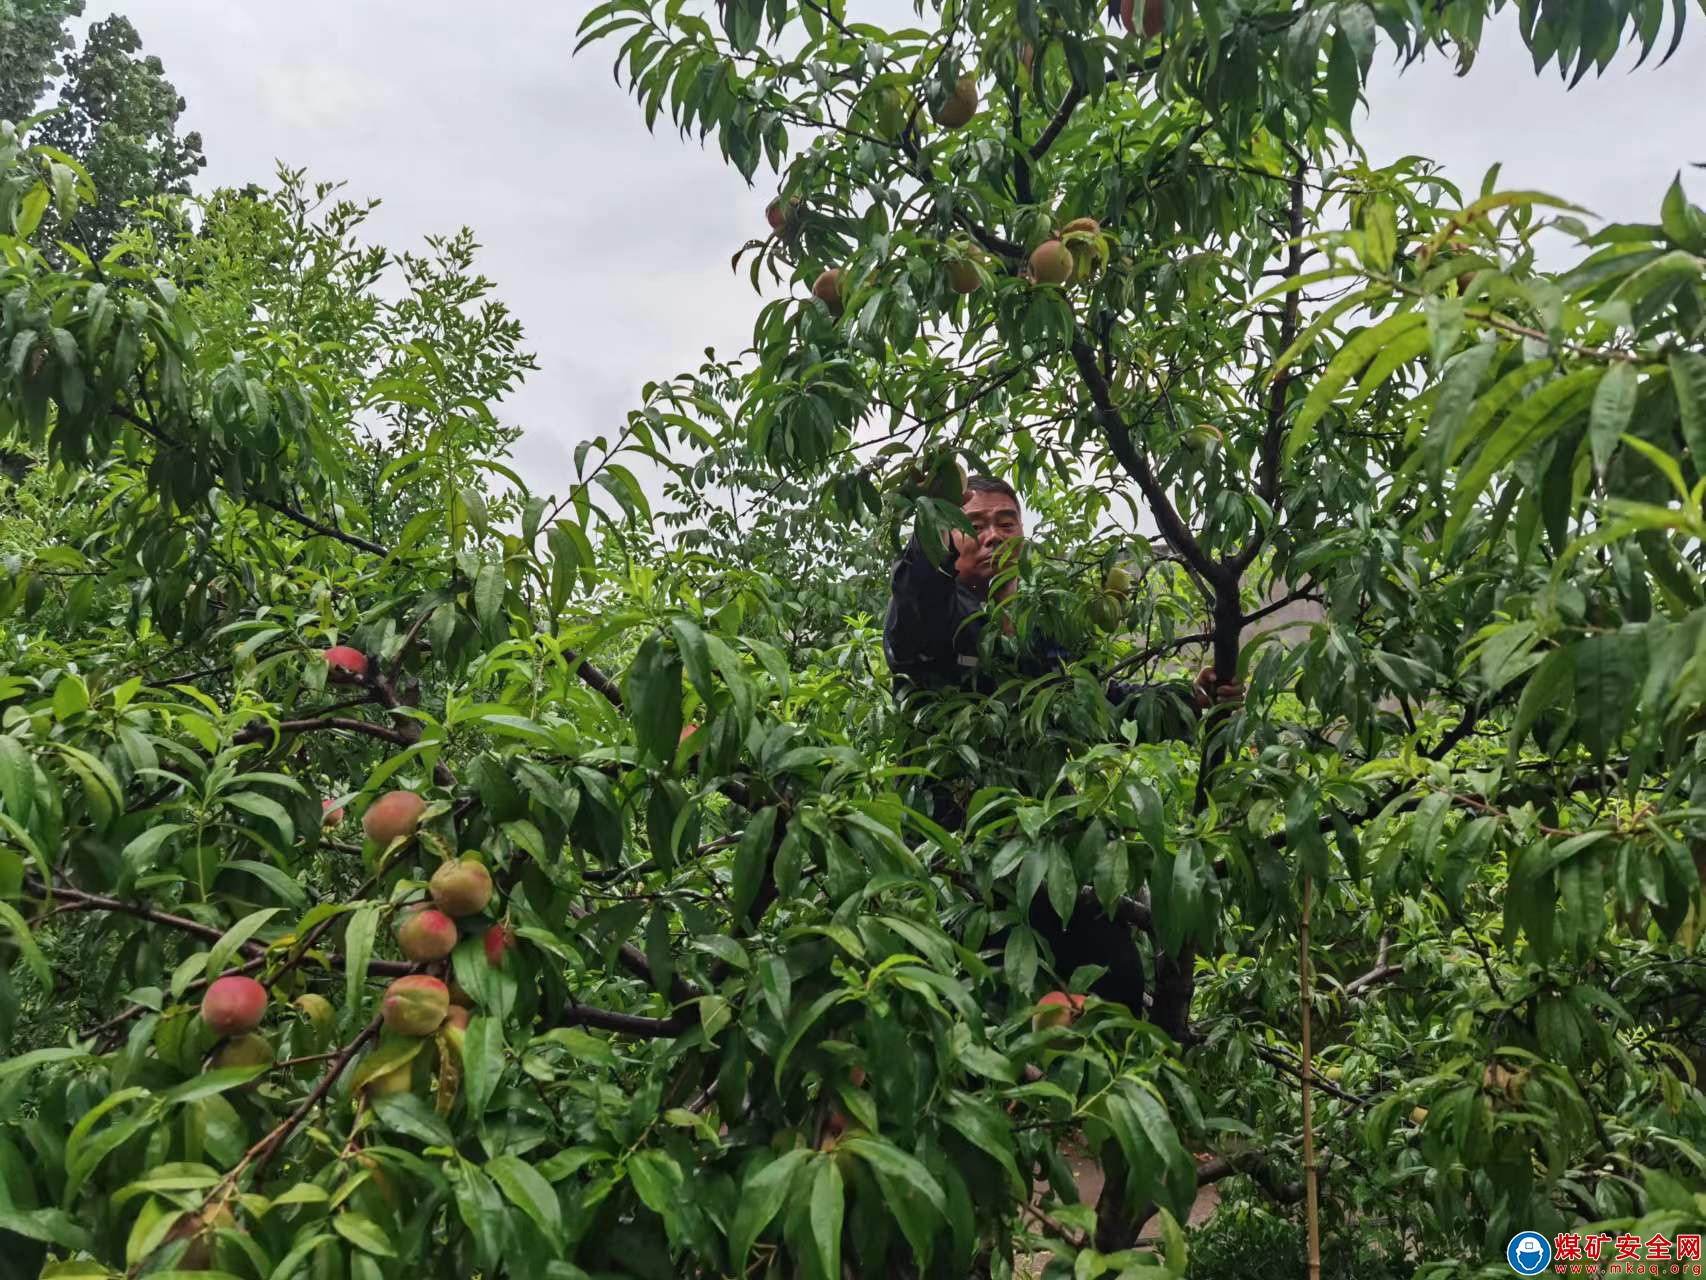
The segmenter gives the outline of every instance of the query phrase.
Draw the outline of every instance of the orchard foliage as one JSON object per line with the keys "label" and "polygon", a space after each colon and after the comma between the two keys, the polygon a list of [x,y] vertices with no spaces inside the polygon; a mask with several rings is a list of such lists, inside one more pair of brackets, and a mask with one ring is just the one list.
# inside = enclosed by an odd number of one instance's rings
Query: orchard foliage
{"label": "orchard foliage", "polygon": [[[774,233],[743,251],[793,291],[759,310],[751,355],[648,386],[619,433],[583,444],[561,495],[534,495],[510,469],[495,406],[532,364],[463,233],[399,255],[362,243],[364,208],[287,171],[276,188],[152,206],[96,260],[46,236],[97,194],[75,162],[10,130],[0,140],[0,442],[25,460],[5,494],[0,691],[1,1219],[14,1263],[52,1275],[501,1276],[1182,1275],[1192,1266],[1181,1222],[1203,1182],[1296,1209],[1308,1177],[1300,1099],[1309,1090],[1323,1225],[1358,1265],[1464,1274],[1497,1263],[1512,1232],[1594,1222],[1670,1231],[1706,1213],[1701,760],[1706,218],[1677,183],[1651,225],[1597,227],[1550,195],[1458,188],[1421,159],[1373,169],[1348,132],[1375,45],[1473,58],[1485,5],[1167,6],[1153,38],[1078,4],[930,8],[925,26],[885,31],[831,7],[726,2],[707,16],[627,0],[586,19],[649,117],[714,136],[742,173],[780,172]],[[1033,537],[1011,608],[1018,643],[1043,634],[1085,656],[1064,673],[896,707],[876,636],[887,559],[914,523],[928,541],[963,518],[943,485],[960,459],[1024,489]],[[1038,999],[1095,977],[1054,971],[1025,910],[1040,893],[1062,914],[1105,910],[1142,932],[1154,1003],[1032,1021]],[[1579,76],[1629,45],[1659,55],[1664,5],[1517,7],[1535,61]],[[1185,671],[1200,647],[1248,698],[1198,721],[1164,683],[1116,714],[1101,678]],[[1111,1173],[1100,1203],[1080,1205],[1065,1151],[1086,1150]],[[1063,286],[1028,279],[1032,251],[1057,235],[1075,263]],[[1302,1054],[1299,946],[1311,959],[1313,1054]],[[970,75],[980,108],[961,128],[941,108]],[[1276,630],[1278,605],[1317,602],[1318,621]],[[810,293],[839,267],[841,315]],[[942,793],[962,801],[964,825],[938,825]],[[657,507],[631,463],[665,476]]]}

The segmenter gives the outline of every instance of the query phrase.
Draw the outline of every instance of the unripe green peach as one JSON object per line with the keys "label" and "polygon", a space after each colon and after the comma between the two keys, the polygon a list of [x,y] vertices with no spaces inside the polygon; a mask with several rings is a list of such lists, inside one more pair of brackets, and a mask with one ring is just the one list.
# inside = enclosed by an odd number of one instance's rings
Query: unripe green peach
{"label": "unripe green peach", "polygon": [[441,980],[427,975],[410,975],[393,981],[387,989],[382,1001],[382,1015],[386,1028],[400,1035],[422,1037],[432,1034],[447,1017],[449,1005],[449,990]]}
{"label": "unripe green peach", "polygon": [[315,1030],[322,1032],[329,1031],[335,1027],[336,1017],[334,1006],[324,996],[310,992],[297,997],[293,1004]]}
{"label": "unripe green peach", "polygon": [[273,1047],[266,1037],[258,1033],[251,1033],[228,1040],[215,1055],[213,1066],[218,1069],[249,1067],[270,1065],[274,1059]]}
{"label": "unripe green peach", "polygon": [[370,1099],[408,1092],[412,1086],[413,1060],[366,1080],[362,1086],[363,1093]]}
{"label": "unripe green peach", "polygon": [[493,883],[489,871],[476,857],[464,857],[460,860],[443,862],[433,874],[429,883],[429,892],[440,910],[450,916],[459,918],[480,913],[485,910],[493,895]]}

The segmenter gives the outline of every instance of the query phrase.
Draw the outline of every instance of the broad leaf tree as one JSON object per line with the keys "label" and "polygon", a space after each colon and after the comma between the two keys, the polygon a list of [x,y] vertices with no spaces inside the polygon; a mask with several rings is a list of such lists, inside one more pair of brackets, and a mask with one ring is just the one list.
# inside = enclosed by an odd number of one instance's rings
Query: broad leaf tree
{"label": "broad leaf tree", "polygon": [[[364,246],[360,209],[288,172],[276,191],[227,192],[120,233],[98,265],[49,243],[95,191],[15,131],[0,146],[0,431],[33,465],[5,492],[0,757],[0,915],[6,930],[0,1224],[46,1274],[737,1276],[1186,1275],[1185,1216],[1209,1183],[1355,1274],[1497,1275],[1516,1230],[1675,1234],[1706,1215],[1700,722],[1706,415],[1706,216],[1676,183],[1650,225],[1596,226],[1558,194],[1466,187],[1421,159],[1372,168],[1351,132],[1362,78],[1379,48],[1473,62],[1487,6],[1091,4],[924,6],[914,26],[875,26],[836,5],[617,1],[585,19],[648,118],[714,141],[744,175],[776,175],[769,231],[737,255],[763,291],[749,353],[651,383],[619,432],[583,443],[559,492],[535,495],[509,468],[496,406],[532,364],[459,235],[412,256]],[[958,527],[962,467],[1012,479],[1031,522],[1023,563],[983,632],[994,690],[895,699],[878,634],[891,556]],[[1512,11],[1538,65],[1571,77],[1675,46],[1683,11],[1647,2]],[[1050,1017],[1041,997],[1087,990],[1095,968],[1063,972],[1027,920],[1039,894],[1062,916],[1105,913],[1142,940],[1152,1000]],[[1176,681],[1205,661],[1246,696],[1198,716]],[[1046,641],[1074,659],[1027,678],[1012,657]],[[1116,708],[1104,691],[1116,675],[1147,688]]]}

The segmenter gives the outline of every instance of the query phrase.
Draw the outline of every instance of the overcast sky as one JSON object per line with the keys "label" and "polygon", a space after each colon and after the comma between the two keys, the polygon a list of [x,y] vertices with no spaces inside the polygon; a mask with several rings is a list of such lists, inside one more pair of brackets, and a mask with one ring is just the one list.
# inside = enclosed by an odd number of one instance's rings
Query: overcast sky
{"label": "overcast sky", "polygon": [[[585,0],[565,5],[523,0],[295,0],[291,4],[195,0],[124,0],[122,7],[188,101],[187,127],[201,130],[208,161],[204,185],[269,181],[276,160],[308,168],[312,177],[349,179],[352,193],[385,201],[371,225],[375,239],[397,250],[467,223],[483,243],[482,268],[525,325],[542,369],[503,411],[526,431],[517,451],[518,468],[536,490],[562,492],[572,481],[572,448],[580,439],[618,432],[643,383],[694,367],[708,345],[730,356],[745,347],[760,300],[728,259],[748,237],[764,231],[763,209],[774,186],[761,170],[753,190],[715,153],[644,128],[641,112],[609,74],[614,46],[570,56]],[[1451,178],[1472,192],[1490,163],[1505,161],[1501,187],[1551,190],[1608,218],[1654,220],[1663,191],[1677,169],[1706,160],[1705,21],[1695,11],[1683,45],[1665,68],[1627,71],[1631,58],[1567,93],[1553,72],[1537,78],[1505,12],[1464,80],[1440,57],[1397,75],[1379,56],[1359,137],[1377,165],[1416,152],[1442,161]],[[858,17],[911,13],[902,0],[853,0]],[[1706,198],[1706,170],[1684,177],[1697,204]],[[104,17],[108,5],[90,0],[88,17]]]}

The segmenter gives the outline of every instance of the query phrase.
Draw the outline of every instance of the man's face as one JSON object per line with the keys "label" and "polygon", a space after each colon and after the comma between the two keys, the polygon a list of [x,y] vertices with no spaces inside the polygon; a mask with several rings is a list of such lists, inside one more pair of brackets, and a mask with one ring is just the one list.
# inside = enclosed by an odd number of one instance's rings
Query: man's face
{"label": "man's face", "polygon": [[1022,517],[1016,502],[1005,494],[972,490],[967,495],[962,508],[973,528],[975,537],[955,531],[949,534],[955,555],[955,572],[960,583],[976,591],[987,591],[992,578],[1018,550],[1023,538]]}

